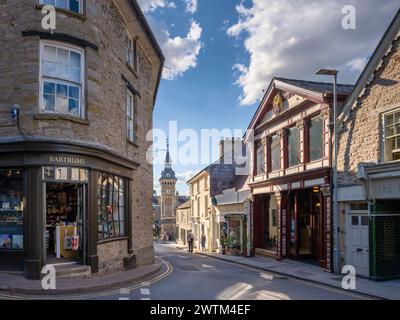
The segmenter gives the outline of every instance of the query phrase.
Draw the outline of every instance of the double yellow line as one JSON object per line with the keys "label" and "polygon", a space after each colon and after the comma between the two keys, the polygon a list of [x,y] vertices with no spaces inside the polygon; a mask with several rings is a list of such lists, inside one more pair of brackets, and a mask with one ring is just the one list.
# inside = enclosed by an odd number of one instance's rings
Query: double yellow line
{"label": "double yellow line", "polygon": [[[35,300],[76,300],[84,298],[85,299],[101,297],[113,295],[120,293],[120,289],[116,289],[118,290],[113,290],[99,293],[85,294],[77,295],[71,296],[73,295],[59,296],[26,296],[18,295],[0,294],[0,299],[7,300],[26,300],[30,299]],[[156,277],[149,280],[150,284],[154,284],[169,276],[173,271],[172,265],[168,262],[160,258],[160,262],[167,268],[164,272]],[[139,289],[143,287],[142,284],[137,284],[130,287],[124,289],[131,291]]]}

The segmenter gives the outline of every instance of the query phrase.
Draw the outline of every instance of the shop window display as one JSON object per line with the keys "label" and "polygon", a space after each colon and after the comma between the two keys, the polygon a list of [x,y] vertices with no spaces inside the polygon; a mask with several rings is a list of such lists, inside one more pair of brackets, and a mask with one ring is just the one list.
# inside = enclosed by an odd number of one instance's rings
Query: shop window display
{"label": "shop window display", "polygon": [[98,236],[99,240],[104,239],[115,238],[125,236],[125,190],[124,192],[125,185],[125,181],[120,177],[105,173],[99,173],[98,180]]}
{"label": "shop window display", "polygon": [[0,170],[0,249],[14,250],[23,249],[23,174],[22,170],[11,169],[9,170]]}

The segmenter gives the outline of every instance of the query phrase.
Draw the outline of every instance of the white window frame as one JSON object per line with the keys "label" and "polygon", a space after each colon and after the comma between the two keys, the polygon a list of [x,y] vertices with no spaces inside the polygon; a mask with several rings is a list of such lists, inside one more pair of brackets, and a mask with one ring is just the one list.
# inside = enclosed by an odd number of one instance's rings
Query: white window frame
{"label": "white window frame", "polygon": [[[84,49],[76,46],[74,46],[60,42],[52,41],[40,41],[39,68],[39,113],[44,114],[54,114],[65,115],[80,118],[85,118],[85,53]],[[81,58],[81,81],[80,83],[64,79],[51,77],[47,77],[43,75],[43,63],[42,61],[44,53],[44,49],[45,45],[54,47],[59,48],[80,54]],[[72,84],[81,85],[81,90],[79,100],[79,110],[78,114],[68,113],[61,113],[56,110],[54,112],[52,111],[45,110],[44,106],[43,91],[43,85],[45,79],[49,79],[58,82],[68,82]]]}
{"label": "white window frame", "polygon": [[136,73],[138,70],[138,41],[137,39],[133,37],[128,33],[127,36],[127,63]]}
{"label": "white window frame", "polygon": [[[381,128],[382,132],[381,137],[382,137],[381,144],[381,159],[382,163],[384,163],[399,162],[400,160],[386,160],[386,143],[388,138],[386,135],[386,130],[387,126],[386,121],[386,116],[391,115],[400,114],[400,108],[396,108],[396,109],[391,110],[382,114],[381,117]],[[392,136],[389,137],[394,139],[399,138],[400,140],[400,134],[395,134]],[[394,127],[397,124],[393,124]]]}
{"label": "white window frame", "polygon": [[[83,14],[83,0],[78,0],[79,5],[79,9],[78,12],[71,10],[70,5],[70,4],[69,0],[67,0],[68,2],[68,8],[65,8],[57,6],[57,1],[60,1],[58,0],[54,0],[55,4],[54,7],[56,8],[65,10],[80,14]],[[45,3],[45,0],[39,0],[39,4],[44,5],[52,5],[50,4]]]}
{"label": "white window frame", "polygon": [[[134,93],[128,88],[126,88],[126,117],[127,137],[128,141],[135,143],[136,141],[136,98]],[[130,124],[132,127],[132,133],[130,130]],[[132,105],[130,105],[130,101],[132,101]]]}

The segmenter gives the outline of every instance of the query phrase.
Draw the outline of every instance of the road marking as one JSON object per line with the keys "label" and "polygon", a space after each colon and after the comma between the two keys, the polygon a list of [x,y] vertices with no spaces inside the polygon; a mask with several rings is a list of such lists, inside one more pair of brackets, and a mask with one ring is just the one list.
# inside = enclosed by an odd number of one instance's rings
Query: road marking
{"label": "road marking", "polygon": [[[28,299],[37,300],[76,300],[84,298],[86,299],[103,297],[106,296],[115,295],[120,293],[120,289],[116,290],[111,290],[106,292],[96,293],[92,293],[80,295],[75,295],[63,296],[61,295],[56,297],[54,296],[28,296],[18,295],[0,294],[0,299],[9,300],[24,300]],[[171,264],[167,260],[160,259],[160,262],[166,267],[166,271],[158,276],[150,280],[150,284],[156,283],[169,276],[174,270]],[[142,284],[137,284],[125,289],[132,291],[142,288]]]}
{"label": "road marking", "polygon": [[150,295],[150,290],[147,288],[142,288],[140,289],[141,295]]}
{"label": "road marking", "polygon": [[120,294],[123,295],[129,295],[130,294],[130,290],[126,288],[121,288],[120,290]]}

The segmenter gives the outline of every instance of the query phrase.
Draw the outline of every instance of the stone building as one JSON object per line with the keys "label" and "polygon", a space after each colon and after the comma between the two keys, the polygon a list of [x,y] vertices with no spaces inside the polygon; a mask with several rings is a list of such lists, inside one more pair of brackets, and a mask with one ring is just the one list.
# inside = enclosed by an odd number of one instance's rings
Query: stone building
{"label": "stone building", "polygon": [[[221,245],[219,237],[221,233],[220,230],[220,216],[216,214],[214,207],[215,203],[215,197],[231,187],[236,178],[236,169],[241,165],[234,158],[236,155],[234,151],[236,149],[242,150],[242,139],[227,139],[220,142],[220,159],[199,172],[187,182],[189,186],[190,190],[192,225],[192,230],[195,236],[194,246],[200,248],[202,234],[206,235],[207,241],[206,245],[207,251],[213,252],[218,251]],[[242,153],[237,156],[240,157]]]}
{"label": "stone building", "polygon": [[51,32],[42,28],[42,7],[55,1],[42,0],[0,1],[0,33],[2,37],[0,44],[0,168],[0,269],[22,269],[28,278],[39,278],[42,267],[47,264],[73,260],[90,268],[92,273],[114,271],[154,262],[152,236],[152,194],[153,188],[152,165],[145,157],[150,143],[146,139],[147,132],[152,129],[152,115],[164,61],[164,56],[136,0],[108,0],[56,1],[56,30]]}
{"label": "stone building", "polygon": [[353,265],[358,275],[378,280],[400,278],[400,111],[400,10],[380,42],[361,75],[339,118],[341,126],[339,137],[339,153],[338,157],[340,210],[339,211],[339,247],[341,265]]}
{"label": "stone building", "polygon": [[176,208],[176,219],[177,239],[177,243],[185,245],[187,245],[187,237],[189,232],[192,228],[191,203],[190,201],[187,201]]}
{"label": "stone building", "polygon": [[225,190],[220,194],[215,196],[215,203],[214,207],[215,215],[220,225],[217,236],[218,252],[227,254],[226,250],[229,247],[238,249],[237,252],[249,257],[251,253],[250,248],[251,226],[248,222],[251,217],[251,203],[250,190],[247,184],[248,176],[242,175],[238,175],[229,189]]}
{"label": "stone building", "polygon": [[[250,170],[248,183],[253,199],[250,220],[252,238],[250,244],[252,253],[257,253],[274,257],[279,260],[286,258],[316,261],[323,269],[332,270],[332,234],[331,185],[332,136],[331,130],[333,102],[333,84],[328,83],[278,78],[273,78],[249,126],[245,139],[250,159]],[[343,107],[344,102],[353,89],[352,85],[338,85],[339,110]]]}

